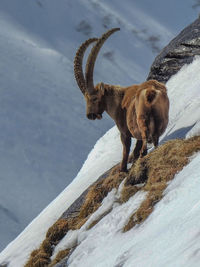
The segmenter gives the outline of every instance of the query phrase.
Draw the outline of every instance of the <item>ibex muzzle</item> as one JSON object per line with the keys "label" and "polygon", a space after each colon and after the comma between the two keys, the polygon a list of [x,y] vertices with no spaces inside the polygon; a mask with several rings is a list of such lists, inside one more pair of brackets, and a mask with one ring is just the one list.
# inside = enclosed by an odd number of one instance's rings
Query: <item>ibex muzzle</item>
{"label": "ibex muzzle", "polygon": [[85,95],[86,105],[86,114],[87,118],[91,120],[100,119],[102,118],[102,113],[104,112],[105,108],[104,108],[102,99],[103,97],[103,92],[99,90],[95,93],[91,94],[86,93]]}

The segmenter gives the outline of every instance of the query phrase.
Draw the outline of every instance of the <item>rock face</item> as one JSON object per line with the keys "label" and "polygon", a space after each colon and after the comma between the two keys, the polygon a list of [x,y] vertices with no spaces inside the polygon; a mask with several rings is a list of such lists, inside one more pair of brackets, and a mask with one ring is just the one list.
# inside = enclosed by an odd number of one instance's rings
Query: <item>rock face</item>
{"label": "rock face", "polygon": [[177,73],[184,64],[190,64],[193,60],[194,56],[200,55],[200,17],[187,27],[164,48],[161,52],[155,59],[151,67],[150,72],[147,78],[147,80],[151,79],[155,79],[161,82],[166,83],[171,76]]}

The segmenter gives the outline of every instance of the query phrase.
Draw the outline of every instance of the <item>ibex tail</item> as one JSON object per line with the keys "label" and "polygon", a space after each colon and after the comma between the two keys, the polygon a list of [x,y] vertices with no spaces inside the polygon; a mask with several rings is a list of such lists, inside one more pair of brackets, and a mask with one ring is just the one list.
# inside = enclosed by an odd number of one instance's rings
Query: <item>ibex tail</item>
{"label": "ibex tail", "polygon": [[157,95],[159,94],[159,91],[155,89],[146,89],[145,96],[145,102],[146,106],[150,107],[151,106],[156,102]]}

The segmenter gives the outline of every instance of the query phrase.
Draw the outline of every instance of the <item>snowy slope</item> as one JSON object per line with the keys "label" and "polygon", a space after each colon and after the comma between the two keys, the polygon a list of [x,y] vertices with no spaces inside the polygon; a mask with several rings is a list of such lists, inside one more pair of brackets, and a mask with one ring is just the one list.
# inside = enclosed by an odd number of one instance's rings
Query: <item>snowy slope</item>
{"label": "snowy slope", "polygon": [[[192,9],[193,0],[183,3],[177,1],[172,5],[172,0],[166,2],[158,0],[154,1],[154,6],[145,0],[137,1],[126,0],[126,6],[123,1],[77,0],[17,0],[13,1],[1,0],[0,5],[0,126],[0,233],[0,250],[22,231],[25,227],[75,176],[96,140],[114,124],[106,115],[102,121],[94,122],[87,121],[85,117],[85,104],[82,96],[75,83],[73,75],[73,58],[76,50],[80,43],[91,36],[101,35],[107,28],[120,26],[122,30],[106,42],[96,67],[95,80],[125,85],[144,80],[155,55],[160,49],[186,25],[194,20],[198,13],[198,9]],[[177,11],[181,3],[181,13]]]}
{"label": "snowy slope", "polygon": [[[72,254],[68,261],[68,266],[83,266],[90,267],[94,266],[103,267],[120,266],[129,267],[133,266],[142,267],[155,267],[166,266],[164,267],[175,266],[179,267],[186,266],[198,267],[200,262],[200,248],[199,225],[200,216],[199,197],[200,184],[199,180],[200,176],[200,153],[191,162],[191,163],[182,170],[170,184],[165,192],[165,196],[157,205],[154,211],[142,225],[131,230],[126,233],[121,233],[121,230],[144,198],[143,194],[137,194],[122,205],[116,204],[111,212],[106,216],[92,229],[88,231],[82,227],[78,234],[78,241],[79,245]],[[111,202],[110,193],[104,201],[102,210],[106,204]],[[59,249],[67,248],[67,235]]]}
{"label": "snowy slope", "polygon": [[[76,232],[68,234],[59,244],[56,251],[64,248],[75,239],[80,243],[69,259],[69,266],[150,266],[158,267],[163,266],[181,266],[199,266],[199,230],[198,226],[199,216],[199,196],[200,184],[199,180],[200,166],[200,154],[195,154],[188,165],[178,174],[165,191],[165,196],[155,207],[154,211],[142,225],[133,229],[126,234],[122,234],[121,230],[129,215],[141,202],[145,196],[141,194],[136,195],[126,203],[122,205],[116,203],[119,192],[112,191],[96,213],[102,213],[112,205],[113,210],[91,229],[86,231],[84,226]],[[121,145],[118,131],[115,126],[103,136],[97,143],[77,176],[69,186],[10,244],[0,255],[0,264],[8,263],[8,267],[22,266],[33,249],[37,248],[45,236],[47,230],[88,186],[101,174],[121,159]],[[200,134],[200,112],[199,108],[200,98],[200,79],[198,75],[200,68],[200,58],[196,58],[192,64],[185,66],[167,82],[168,93],[171,105],[170,110],[170,122],[163,139],[167,138],[170,134],[174,136],[177,132],[183,136],[188,135]],[[95,212],[92,216],[96,216]]]}

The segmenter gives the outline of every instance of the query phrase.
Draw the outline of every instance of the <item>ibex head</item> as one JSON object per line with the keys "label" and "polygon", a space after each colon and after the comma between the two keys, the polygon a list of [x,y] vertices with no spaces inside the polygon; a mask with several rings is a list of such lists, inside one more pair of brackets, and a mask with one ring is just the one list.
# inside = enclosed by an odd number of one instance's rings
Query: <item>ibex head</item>
{"label": "ibex head", "polygon": [[[87,118],[93,120],[102,118],[102,114],[105,109],[105,105],[103,100],[104,92],[104,87],[103,83],[98,84],[94,87],[93,78],[93,74],[95,62],[100,49],[108,37],[116,31],[120,30],[119,28],[115,28],[108,31],[102,35],[99,39],[93,38],[87,40],[81,45],[77,51],[74,62],[74,72],[77,83],[81,91],[84,95],[86,102],[87,107],[86,112]],[[83,59],[84,54],[88,46],[94,42],[96,42],[91,51],[88,57],[86,65],[85,74],[85,78],[84,76],[82,67]]]}

